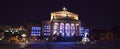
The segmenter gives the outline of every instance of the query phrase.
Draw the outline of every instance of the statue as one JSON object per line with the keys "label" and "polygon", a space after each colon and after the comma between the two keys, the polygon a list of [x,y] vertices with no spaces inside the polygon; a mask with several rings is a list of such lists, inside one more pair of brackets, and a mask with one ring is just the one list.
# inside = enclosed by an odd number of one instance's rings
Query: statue
{"label": "statue", "polygon": [[67,8],[65,7],[63,7],[63,11],[67,11]]}

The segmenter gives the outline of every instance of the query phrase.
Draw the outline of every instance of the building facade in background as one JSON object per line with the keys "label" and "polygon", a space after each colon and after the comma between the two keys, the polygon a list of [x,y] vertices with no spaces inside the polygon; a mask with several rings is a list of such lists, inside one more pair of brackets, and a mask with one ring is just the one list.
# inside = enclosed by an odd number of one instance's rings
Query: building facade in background
{"label": "building facade in background", "polygon": [[[26,34],[27,36],[28,32],[27,34],[27,30],[24,26],[18,25],[0,25],[0,39],[6,41],[7,42],[11,42],[12,41],[15,42],[21,39],[22,39],[22,34]],[[14,38],[15,39],[13,39],[13,38]],[[12,39],[12,40],[11,40],[11,39]]]}

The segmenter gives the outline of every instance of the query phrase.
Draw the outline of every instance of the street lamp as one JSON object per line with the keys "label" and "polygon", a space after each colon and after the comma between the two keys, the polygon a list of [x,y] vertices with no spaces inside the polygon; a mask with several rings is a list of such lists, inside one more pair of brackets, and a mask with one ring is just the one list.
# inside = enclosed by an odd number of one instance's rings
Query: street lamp
{"label": "street lamp", "polygon": [[26,34],[22,34],[22,37],[26,37]]}
{"label": "street lamp", "polygon": [[22,42],[27,42],[26,36],[28,35],[25,34],[20,35],[22,36]]}

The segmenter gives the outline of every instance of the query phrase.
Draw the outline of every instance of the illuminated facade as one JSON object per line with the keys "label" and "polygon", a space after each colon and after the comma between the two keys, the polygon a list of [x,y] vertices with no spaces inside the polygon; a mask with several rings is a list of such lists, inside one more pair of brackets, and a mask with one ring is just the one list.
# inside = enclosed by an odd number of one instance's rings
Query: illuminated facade
{"label": "illuminated facade", "polygon": [[84,35],[85,29],[88,33],[89,31],[89,29],[86,29],[83,25],[82,27],[81,22],[78,18],[78,15],[74,13],[67,11],[68,10],[64,7],[62,11],[52,12],[51,11],[51,16],[50,21],[43,21],[42,24],[42,33],[46,40],[53,40],[51,41],[57,40],[57,37],[67,37],[65,38],[69,37],[67,38],[78,37],[82,37]]}
{"label": "illuminated facade", "polygon": [[53,12],[51,12],[51,20],[50,21],[53,29],[52,30],[52,35],[62,36],[69,37],[75,36],[79,36],[79,26],[81,25],[81,21],[78,19],[78,15],[74,13],[72,13],[68,11],[67,10],[64,6],[63,11]]}
{"label": "illuminated facade", "polygon": [[31,32],[31,36],[40,36],[41,30],[40,32],[41,28],[42,27],[32,27]]}
{"label": "illuminated facade", "polygon": [[[31,32],[30,36],[35,36],[33,35],[37,36],[42,37],[43,40],[47,40],[50,41],[48,40],[52,41],[57,39],[57,37],[82,37],[83,34],[84,36],[84,32],[86,28],[85,27],[81,27],[82,25],[81,26],[81,22],[78,18],[78,15],[74,13],[67,11],[68,10],[64,7],[62,11],[52,12],[51,11],[51,16],[50,21],[42,21],[42,22],[39,27],[36,27],[38,28],[35,27],[33,27],[38,25],[35,25],[31,26]],[[33,33],[33,32],[35,28],[37,28],[35,29],[37,29],[38,33]],[[89,31],[88,29],[87,31]]]}

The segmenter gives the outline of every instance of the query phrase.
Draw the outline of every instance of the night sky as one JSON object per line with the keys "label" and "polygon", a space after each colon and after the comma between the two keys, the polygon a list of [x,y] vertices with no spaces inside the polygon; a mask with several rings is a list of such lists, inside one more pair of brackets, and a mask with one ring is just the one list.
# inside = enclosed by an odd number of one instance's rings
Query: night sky
{"label": "night sky", "polygon": [[0,24],[4,24],[17,23],[25,24],[30,22],[34,22],[38,23],[43,20],[50,20],[50,12],[60,11],[65,6],[68,10],[68,11],[76,13],[79,15],[79,19],[84,23],[89,26],[91,26],[95,29],[109,29],[113,26],[116,25],[120,25],[120,8],[119,4],[120,5],[119,1],[115,0],[19,0],[21,1],[15,0],[11,0],[7,1],[3,0],[4,1],[0,1]]}

